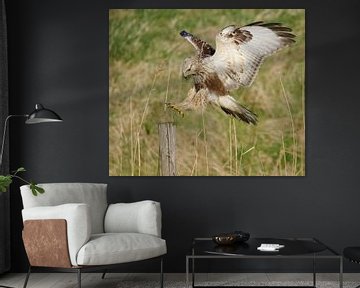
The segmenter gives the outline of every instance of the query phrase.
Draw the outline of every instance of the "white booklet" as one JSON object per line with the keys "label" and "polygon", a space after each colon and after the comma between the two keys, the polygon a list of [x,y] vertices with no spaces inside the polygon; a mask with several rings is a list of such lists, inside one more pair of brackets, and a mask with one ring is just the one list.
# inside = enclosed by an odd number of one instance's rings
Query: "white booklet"
{"label": "white booklet", "polygon": [[275,252],[284,247],[284,245],[277,244],[273,244],[263,243],[258,247],[257,248],[258,250],[263,251]]}

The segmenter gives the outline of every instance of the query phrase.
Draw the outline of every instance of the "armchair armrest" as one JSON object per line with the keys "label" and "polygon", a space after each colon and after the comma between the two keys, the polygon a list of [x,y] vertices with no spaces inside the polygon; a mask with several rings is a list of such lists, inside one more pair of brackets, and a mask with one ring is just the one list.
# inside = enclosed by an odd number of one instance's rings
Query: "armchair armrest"
{"label": "armchair armrest", "polygon": [[105,216],[104,228],[106,233],[119,233],[123,232],[132,233],[140,233],[153,235],[161,238],[161,210],[160,203],[154,201],[146,200],[141,202],[110,204]]}
{"label": "armchair armrest", "polygon": [[[67,204],[55,206],[47,206],[28,208],[22,210],[23,221],[32,220],[59,219],[64,219],[66,222],[66,228],[69,254],[72,266],[77,266],[76,257],[79,250],[89,239],[91,234],[91,226],[89,209],[88,205],[80,203],[81,204],[70,203],[72,204]],[[39,241],[39,234],[33,241]]]}

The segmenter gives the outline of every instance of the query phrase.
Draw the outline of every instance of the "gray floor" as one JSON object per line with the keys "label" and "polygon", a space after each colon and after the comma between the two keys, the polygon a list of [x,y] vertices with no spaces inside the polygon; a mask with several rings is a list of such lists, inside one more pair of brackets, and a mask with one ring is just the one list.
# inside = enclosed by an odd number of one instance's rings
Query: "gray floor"
{"label": "gray floor", "polygon": [[[312,281],[312,274],[303,273],[299,274],[279,273],[266,274],[264,273],[221,274],[213,273],[211,274],[199,274],[197,280],[199,284],[208,285],[258,285],[262,286],[269,285],[311,285]],[[159,274],[135,274],[113,273],[107,274],[106,279],[102,280],[100,273],[84,273],[82,277],[82,288],[89,288],[102,287],[107,288],[158,287]],[[28,288],[76,288],[76,273],[33,273],[30,278]],[[339,287],[338,274],[332,273],[319,273],[317,276],[317,287],[327,287],[325,288]],[[16,288],[21,288],[25,278],[25,274],[10,274],[0,275],[0,285],[10,286]],[[185,287],[185,274],[165,274],[165,288],[178,288]],[[360,274],[355,273],[344,274],[344,288],[353,287],[360,284]]]}

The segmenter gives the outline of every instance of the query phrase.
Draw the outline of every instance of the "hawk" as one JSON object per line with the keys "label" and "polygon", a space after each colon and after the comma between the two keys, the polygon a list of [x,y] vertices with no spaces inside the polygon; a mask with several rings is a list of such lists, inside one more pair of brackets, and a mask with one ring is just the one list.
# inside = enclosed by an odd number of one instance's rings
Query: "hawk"
{"label": "hawk", "polygon": [[187,96],[181,103],[173,104],[168,105],[183,115],[183,111],[190,110],[204,109],[208,103],[218,106],[226,113],[249,124],[257,124],[257,115],[236,101],[233,97],[229,95],[230,91],[235,90],[241,87],[249,87],[253,82],[264,59],[282,48],[286,47],[295,42],[295,36],[290,28],[282,26],[280,23],[265,23],[262,21],[252,23],[242,27],[231,25],[224,28],[216,35],[216,50],[208,43],[185,31],[181,31],[180,35],[193,45],[197,52],[195,56],[184,59],[182,70],[183,75],[186,79],[190,77],[193,79],[194,86],[190,89]]}

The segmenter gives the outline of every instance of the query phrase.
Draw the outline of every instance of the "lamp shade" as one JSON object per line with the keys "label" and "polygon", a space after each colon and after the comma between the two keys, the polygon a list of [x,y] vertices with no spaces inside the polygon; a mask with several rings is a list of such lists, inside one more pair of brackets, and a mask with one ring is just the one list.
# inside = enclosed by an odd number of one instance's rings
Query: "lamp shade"
{"label": "lamp shade", "polygon": [[51,110],[44,107],[40,104],[36,104],[35,106],[35,110],[29,114],[26,121],[24,122],[27,124],[34,124],[50,122],[61,122],[63,121],[61,117],[58,114]]}

